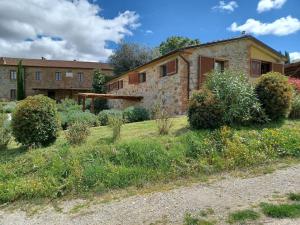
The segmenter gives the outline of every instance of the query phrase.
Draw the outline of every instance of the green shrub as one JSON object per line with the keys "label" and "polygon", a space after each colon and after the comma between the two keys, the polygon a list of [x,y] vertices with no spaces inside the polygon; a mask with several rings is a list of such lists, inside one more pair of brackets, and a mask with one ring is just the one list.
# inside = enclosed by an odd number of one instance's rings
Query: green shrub
{"label": "green shrub", "polygon": [[260,217],[259,213],[255,212],[254,210],[248,209],[246,210],[239,210],[232,213],[230,213],[229,218],[229,222],[231,223],[235,223],[246,224],[246,222],[253,221],[254,221],[260,218]]}
{"label": "green shrub", "polygon": [[294,94],[293,97],[291,105],[291,110],[289,116],[289,118],[294,119],[300,119],[300,94]]}
{"label": "green shrub", "polygon": [[69,126],[68,130],[66,134],[66,138],[71,145],[79,145],[85,143],[85,142],[87,138],[90,134],[89,126],[85,123],[84,123],[77,121],[70,126]]}
{"label": "green shrub", "polygon": [[17,105],[16,109],[13,114],[12,119],[12,130],[16,141],[26,146],[45,146],[50,144],[54,142],[58,136],[59,124],[58,114],[55,102],[49,98],[41,95],[37,95],[28,97]]}
{"label": "green shrub", "polygon": [[121,143],[116,146],[117,152],[115,161],[118,164],[129,167],[133,167],[137,166],[142,167],[156,169],[167,169],[170,163],[168,159],[168,154],[160,143],[155,141],[147,140],[132,140],[134,141],[129,141]]}
{"label": "green shrub", "polygon": [[80,105],[74,100],[69,98],[68,98],[61,100],[61,103],[57,104],[57,108],[59,112],[78,111],[81,111],[82,109]]}
{"label": "green shrub", "polygon": [[7,104],[3,106],[3,111],[6,113],[12,113],[15,109],[17,105],[16,102],[8,102]]}
{"label": "green shrub", "polygon": [[188,110],[188,118],[190,126],[194,129],[209,128],[215,128],[221,126],[222,122],[222,117],[224,112],[220,106],[220,102],[219,102],[214,94],[209,90],[205,89],[201,89],[200,91],[193,93],[193,94],[190,100]]}
{"label": "green shrub", "polygon": [[282,204],[278,205],[265,203],[261,203],[261,207],[264,214],[269,217],[276,218],[299,218],[300,216],[300,204]]}
{"label": "green shrub", "polygon": [[11,139],[11,131],[9,123],[7,119],[8,119],[7,115],[3,113],[0,113],[0,150],[5,149],[10,141]]}
{"label": "green shrub", "polygon": [[114,142],[119,139],[120,139],[121,132],[121,128],[124,123],[123,117],[115,115],[110,115],[108,118],[108,125],[111,129],[112,127],[112,134],[113,132],[112,138],[113,142]]}
{"label": "green shrub", "polygon": [[292,98],[292,87],[288,82],[288,78],[279,73],[273,72],[265,74],[260,77],[256,86],[255,90],[260,101],[266,113],[271,120],[278,120],[286,117],[290,109]]}
{"label": "green shrub", "polygon": [[100,125],[104,126],[108,125],[108,120],[109,116],[114,116],[123,117],[123,112],[119,110],[113,109],[109,109],[111,110],[102,110],[98,115],[99,120],[100,124]]}
{"label": "green shrub", "polygon": [[150,116],[148,111],[144,108],[140,107],[136,107],[132,106],[127,108],[123,111],[123,114],[124,118],[127,123],[139,122],[140,121],[149,120]]}
{"label": "green shrub", "polygon": [[260,107],[260,104],[258,99],[253,88],[247,79],[247,76],[241,72],[228,70],[226,70],[223,72],[214,71],[209,75],[205,83],[205,87],[211,91],[215,96],[218,102],[219,107],[222,109],[222,115],[221,119],[224,123],[228,125],[235,124],[243,124],[248,123],[255,117],[259,114],[263,113]]}
{"label": "green shrub", "polygon": [[85,123],[87,125],[91,127],[96,126],[99,124],[98,119],[98,117],[92,113],[91,113],[88,111],[82,112],[84,111],[79,111],[71,110],[73,111],[69,111],[61,113],[60,112],[61,124],[62,128],[65,129],[66,129],[74,123],[77,122]]}

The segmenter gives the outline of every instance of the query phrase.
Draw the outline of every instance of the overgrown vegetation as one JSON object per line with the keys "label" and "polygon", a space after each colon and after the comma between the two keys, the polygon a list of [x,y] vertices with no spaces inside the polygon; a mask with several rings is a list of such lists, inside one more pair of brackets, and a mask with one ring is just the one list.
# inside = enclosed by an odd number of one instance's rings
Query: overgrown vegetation
{"label": "overgrown vegetation", "polygon": [[242,210],[236,211],[230,214],[229,217],[229,223],[235,223],[239,222],[239,223],[243,224],[248,221],[254,221],[260,218],[260,217],[259,213],[258,213],[253,210],[248,209],[246,210]]}
{"label": "overgrown vegetation", "polygon": [[114,115],[112,115],[108,117],[108,125],[112,130],[112,138],[113,142],[118,141],[116,140],[120,139],[121,133],[121,128],[124,123],[124,121],[123,117],[118,116]]}
{"label": "overgrown vegetation", "polygon": [[149,113],[145,108],[132,106],[127,108],[123,111],[123,115],[124,119],[127,123],[138,122],[148,120],[150,119],[150,117]]}
{"label": "overgrown vegetation", "polygon": [[291,110],[289,116],[292,119],[300,119],[300,94],[295,92],[293,95],[291,106]]}
{"label": "overgrown vegetation", "polygon": [[261,206],[263,213],[267,216],[274,218],[299,218],[300,216],[300,204],[295,203],[293,204],[282,204],[276,205],[274,204],[262,203]]}
{"label": "overgrown vegetation", "polygon": [[184,225],[213,225],[216,223],[214,222],[213,222],[203,219],[193,216],[189,213],[186,213],[184,219]]}
{"label": "overgrown vegetation", "polygon": [[49,98],[42,95],[37,95],[35,96],[30,96],[18,103],[17,107],[13,114],[12,119],[12,131],[16,141],[27,147],[47,146],[55,141],[58,135],[59,125],[59,121],[58,114],[56,106],[55,101]]}
{"label": "overgrown vegetation", "polygon": [[98,115],[99,120],[100,124],[100,125],[104,126],[108,125],[109,120],[107,119],[111,116],[123,117],[123,112],[121,110],[111,109],[109,110],[102,110]]}
{"label": "overgrown vegetation", "polygon": [[76,121],[71,125],[66,133],[66,138],[71,145],[79,145],[85,143],[86,140],[90,133],[89,126],[85,123],[81,123],[83,122]]}
{"label": "overgrown vegetation", "polygon": [[268,122],[268,118],[264,111],[252,85],[248,81],[246,75],[237,71],[226,70],[223,72],[213,71],[208,76],[201,90],[194,93],[190,101],[188,112],[188,115],[191,127],[195,129],[206,128],[215,128],[225,124],[226,125],[238,125],[263,124]]}
{"label": "overgrown vegetation", "polygon": [[188,129],[186,117],[172,118],[173,126],[167,135],[162,136],[158,134],[155,120],[136,123],[123,124],[121,138],[115,144],[111,138],[110,128],[105,126],[93,128],[84,145],[70,145],[63,135],[52,145],[42,148],[30,149],[24,152],[22,148],[18,148],[14,142],[10,143],[8,149],[0,150],[0,202],[4,203],[21,199],[44,198],[55,198],[70,194],[76,194],[101,193],[113,189],[131,186],[142,187],[147,184],[155,182],[167,182],[175,179],[193,176],[200,177],[206,174],[269,163],[285,157],[300,157],[300,122],[295,120],[291,121],[286,121],[283,125],[271,124],[266,127],[241,128],[237,129],[226,127],[212,131],[208,130],[192,131]]}

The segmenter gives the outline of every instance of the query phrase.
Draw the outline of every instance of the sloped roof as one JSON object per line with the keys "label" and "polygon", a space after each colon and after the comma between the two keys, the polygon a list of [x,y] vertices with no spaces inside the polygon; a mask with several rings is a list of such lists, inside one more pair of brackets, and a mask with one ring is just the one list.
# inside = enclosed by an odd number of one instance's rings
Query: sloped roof
{"label": "sloped roof", "polygon": [[218,40],[210,42],[207,42],[202,44],[194,45],[178,49],[170,52],[166,54],[152,60],[144,64],[126,72],[118,76],[117,76],[109,82],[107,83],[110,83],[115,80],[129,73],[139,69],[145,66],[158,61],[166,57],[170,56],[174,54],[179,53],[185,50],[190,49],[196,48],[203,47],[230,42],[243,39],[248,39],[253,41],[260,45],[261,45],[269,50],[279,57],[285,59],[287,58],[279,52],[274,49],[263,42],[259,40],[251,35],[241,35],[239,36],[226,39]]}
{"label": "sloped roof", "polygon": [[30,67],[43,67],[64,68],[72,68],[91,69],[112,70],[112,66],[110,64],[97,62],[77,61],[56,60],[38,59],[17,58],[4,57],[0,57],[0,65],[16,66],[21,59],[22,61],[22,65]]}

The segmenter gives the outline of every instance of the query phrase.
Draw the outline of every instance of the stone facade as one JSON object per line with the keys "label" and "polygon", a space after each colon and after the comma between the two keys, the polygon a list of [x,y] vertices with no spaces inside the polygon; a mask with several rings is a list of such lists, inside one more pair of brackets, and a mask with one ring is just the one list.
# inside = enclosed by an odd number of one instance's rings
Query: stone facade
{"label": "stone facade", "polygon": [[[72,61],[68,66],[68,61],[63,61],[63,63],[66,67],[55,66],[53,62],[51,66],[43,65],[46,60],[32,60],[25,61],[24,66],[25,70],[25,96],[40,94],[43,94],[57,100],[60,100],[64,98],[75,98],[77,93],[82,92],[89,92],[92,88],[92,82],[94,70],[99,68],[98,63],[90,63],[88,68],[80,68],[81,64],[76,65],[76,62]],[[10,80],[10,70],[17,71],[17,66],[6,65],[16,63],[18,62],[15,60],[8,60],[5,65],[3,58],[0,62],[0,99],[13,100],[11,94],[11,90],[17,90],[17,84],[16,80]],[[101,71],[110,76],[114,75],[111,67],[110,69],[106,64],[106,68]],[[57,71],[61,74],[61,79],[57,81],[56,76]],[[48,65],[51,60],[47,60],[47,61]],[[37,77],[36,73],[40,73]],[[33,65],[36,62],[37,66]],[[82,65],[86,67],[86,64]],[[74,68],[70,67],[74,65]],[[95,66],[95,68],[91,67]]]}
{"label": "stone facade", "polygon": [[[224,62],[224,67],[228,69],[241,71],[251,80],[256,79],[252,76],[251,63],[252,59],[269,62],[272,66],[274,62],[283,66],[284,60],[278,53],[256,39],[252,37],[250,38],[240,38],[208,44],[204,44],[193,48],[187,48],[183,50],[174,52],[173,54],[162,57],[125,74],[118,78],[111,81],[108,85],[112,84],[119,81],[123,81],[123,87],[114,89],[109,91],[110,94],[123,95],[143,96],[143,100],[139,102],[131,102],[127,100],[119,100],[113,99],[108,101],[111,108],[123,109],[132,105],[141,106],[150,110],[158,103],[164,102],[171,114],[176,115],[185,113],[188,106],[188,100],[193,91],[197,90],[201,85],[200,76],[202,76],[200,72],[201,68],[199,61],[200,57],[212,58],[214,63],[218,61]],[[178,60],[178,68],[177,73],[170,76],[160,77],[160,66],[174,59]],[[135,84],[129,84],[129,77],[131,72],[146,73],[146,82]]]}
{"label": "stone facade", "polygon": [[10,77],[10,71],[17,71],[17,67],[11,66],[6,66],[4,67],[0,66],[0,100],[3,99],[11,99],[11,90],[16,90],[17,88],[17,81],[15,80],[11,80]]}

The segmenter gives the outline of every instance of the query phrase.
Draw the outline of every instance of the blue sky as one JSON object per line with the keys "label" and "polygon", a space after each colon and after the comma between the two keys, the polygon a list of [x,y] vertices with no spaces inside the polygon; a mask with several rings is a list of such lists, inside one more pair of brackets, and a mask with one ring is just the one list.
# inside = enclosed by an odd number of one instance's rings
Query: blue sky
{"label": "blue sky", "polygon": [[113,52],[115,47],[123,39],[152,47],[157,46],[168,37],[174,35],[198,38],[201,42],[205,42],[237,36],[243,31],[255,36],[277,50],[289,51],[293,59],[300,59],[300,0],[294,0],[163,0],[40,0],[0,0],[0,56],[57,59],[96,61],[106,61]]}
{"label": "blue sky", "polygon": [[[179,0],[153,0],[149,1],[131,0],[98,0],[97,2],[103,9],[102,14],[106,17],[113,17],[120,12],[127,10],[136,11],[140,16],[140,20],[141,26],[136,30],[132,36],[127,36],[126,40],[140,43],[152,46],[158,45],[169,36],[174,35],[179,35],[194,38],[198,38],[203,42],[231,37],[240,34],[240,32],[232,32],[227,29],[234,21],[238,24],[244,24],[250,18],[256,19],[264,23],[271,23],[277,19],[291,15],[292,17],[300,19],[300,0],[289,0],[279,9],[271,9],[267,11],[259,13],[257,10],[259,0],[236,0],[238,7],[233,11],[211,9],[215,6],[220,4],[218,0],[187,0],[183,1]],[[293,52],[300,52],[300,31],[292,34],[281,36],[271,34],[267,35],[253,35],[278,50]],[[147,29],[154,33],[146,33]],[[229,2],[225,0],[225,4]]]}

